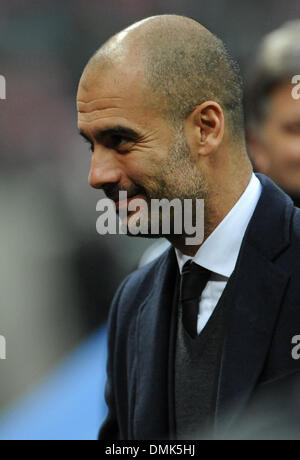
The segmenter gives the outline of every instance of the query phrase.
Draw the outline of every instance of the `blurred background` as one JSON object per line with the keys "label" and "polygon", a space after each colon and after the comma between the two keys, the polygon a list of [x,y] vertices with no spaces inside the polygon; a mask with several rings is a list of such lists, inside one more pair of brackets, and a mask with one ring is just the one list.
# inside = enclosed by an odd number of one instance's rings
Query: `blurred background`
{"label": "blurred background", "polygon": [[300,18],[300,0],[252,0],[242,2],[238,0],[56,0],[47,3],[35,0],[0,0],[0,75],[6,76],[7,100],[0,100],[0,333],[6,339],[7,359],[0,361],[0,439],[96,439],[98,429],[105,415],[103,396],[106,354],[106,319],[112,296],[123,278],[136,268],[150,241],[119,236],[99,236],[96,232],[96,203],[102,196],[101,192],[90,189],[87,181],[90,157],[89,149],[78,136],[76,122],[76,95],[78,82],[87,60],[101,44],[113,34],[135,21],[151,15],[170,13],[183,14],[197,19],[222,38],[241,66],[243,75],[247,77],[249,63],[262,37],[286,21]]}

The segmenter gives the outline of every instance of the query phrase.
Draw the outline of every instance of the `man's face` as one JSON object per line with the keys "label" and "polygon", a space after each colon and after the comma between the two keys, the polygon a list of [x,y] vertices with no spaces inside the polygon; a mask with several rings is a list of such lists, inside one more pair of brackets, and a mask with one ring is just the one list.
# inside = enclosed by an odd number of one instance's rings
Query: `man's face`
{"label": "man's face", "polygon": [[300,196],[300,100],[293,99],[292,94],[293,85],[285,84],[275,89],[271,94],[268,109],[268,115],[260,127],[259,131],[255,136],[257,140],[253,147],[254,151],[254,158],[258,168],[262,172],[268,175],[281,187],[289,193]]}
{"label": "man's face", "polygon": [[[103,189],[107,197],[115,201],[117,209],[127,207],[130,201],[135,198],[141,198],[149,204],[152,198],[160,199],[165,198],[169,200],[200,197],[203,187],[203,180],[191,155],[183,132],[176,132],[169,122],[148,106],[146,93],[143,89],[143,78],[140,71],[136,70],[127,71],[119,67],[110,70],[102,75],[101,72],[90,72],[84,76],[80,83],[77,97],[78,113],[78,126],[81,133],[90,143],[92,147],[91,167],[89,177],[90,186],[99,189]],[[129,200],[125,202],[119,203],[118,198],[119,191],[127,191]],[[133,213],[129,213],[129,219]]]}

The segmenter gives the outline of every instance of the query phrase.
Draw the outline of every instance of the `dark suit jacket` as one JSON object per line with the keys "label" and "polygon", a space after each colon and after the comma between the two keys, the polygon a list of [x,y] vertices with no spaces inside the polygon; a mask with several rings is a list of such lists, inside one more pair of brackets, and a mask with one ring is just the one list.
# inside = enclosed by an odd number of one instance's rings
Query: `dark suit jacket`
{"label": "dark suit jacket", "polygon": [[[215,419],[214,438],[219,438],[300,437],[300,392],[294,390],[300,371],[300,361],[292,358],[292,338],[300,333],[300,210],[294,207],[290,198],[265,176],[258,175],[263,187],[262,195],[246,232],[235,270],[236,278],[229,315],[229,324],[224,345],[219,379]],[[110,311],[106,398],[109,412],[100,432],[100,439],[174,439],[173,356],[175,332],[172,308],[172,298],[177,268],[177,263],[174,249],[170,248],[156,260],[132,274],[123,282],[116,295]]]}

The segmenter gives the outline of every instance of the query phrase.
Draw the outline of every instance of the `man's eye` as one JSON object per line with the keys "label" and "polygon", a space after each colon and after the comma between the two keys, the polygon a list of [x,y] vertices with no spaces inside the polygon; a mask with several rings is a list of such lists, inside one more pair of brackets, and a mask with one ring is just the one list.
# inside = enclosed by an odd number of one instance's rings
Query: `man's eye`
{"label": "man's eye", "polygon": [[123,136],[119,135],[114,135],[107,139],[106,144],[107,147],[113,149],[121,149],[127,146],[130,142],[131,141],[127,138]]}

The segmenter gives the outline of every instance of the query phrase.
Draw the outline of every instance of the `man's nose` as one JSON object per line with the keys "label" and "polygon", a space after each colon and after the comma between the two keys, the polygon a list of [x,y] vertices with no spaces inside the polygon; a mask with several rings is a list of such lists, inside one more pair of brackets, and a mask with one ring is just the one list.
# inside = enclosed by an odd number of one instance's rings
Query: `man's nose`
{"label": "man's nose", "polygon": [[114,157],[113,153],[108,152],[102,155],[94,153],[92,157],[90,170],[89,177],[89,183],[93,188],[100,189],[106,184],[118,183],[121,179],[122,173],[120,166],[117,161]]}

